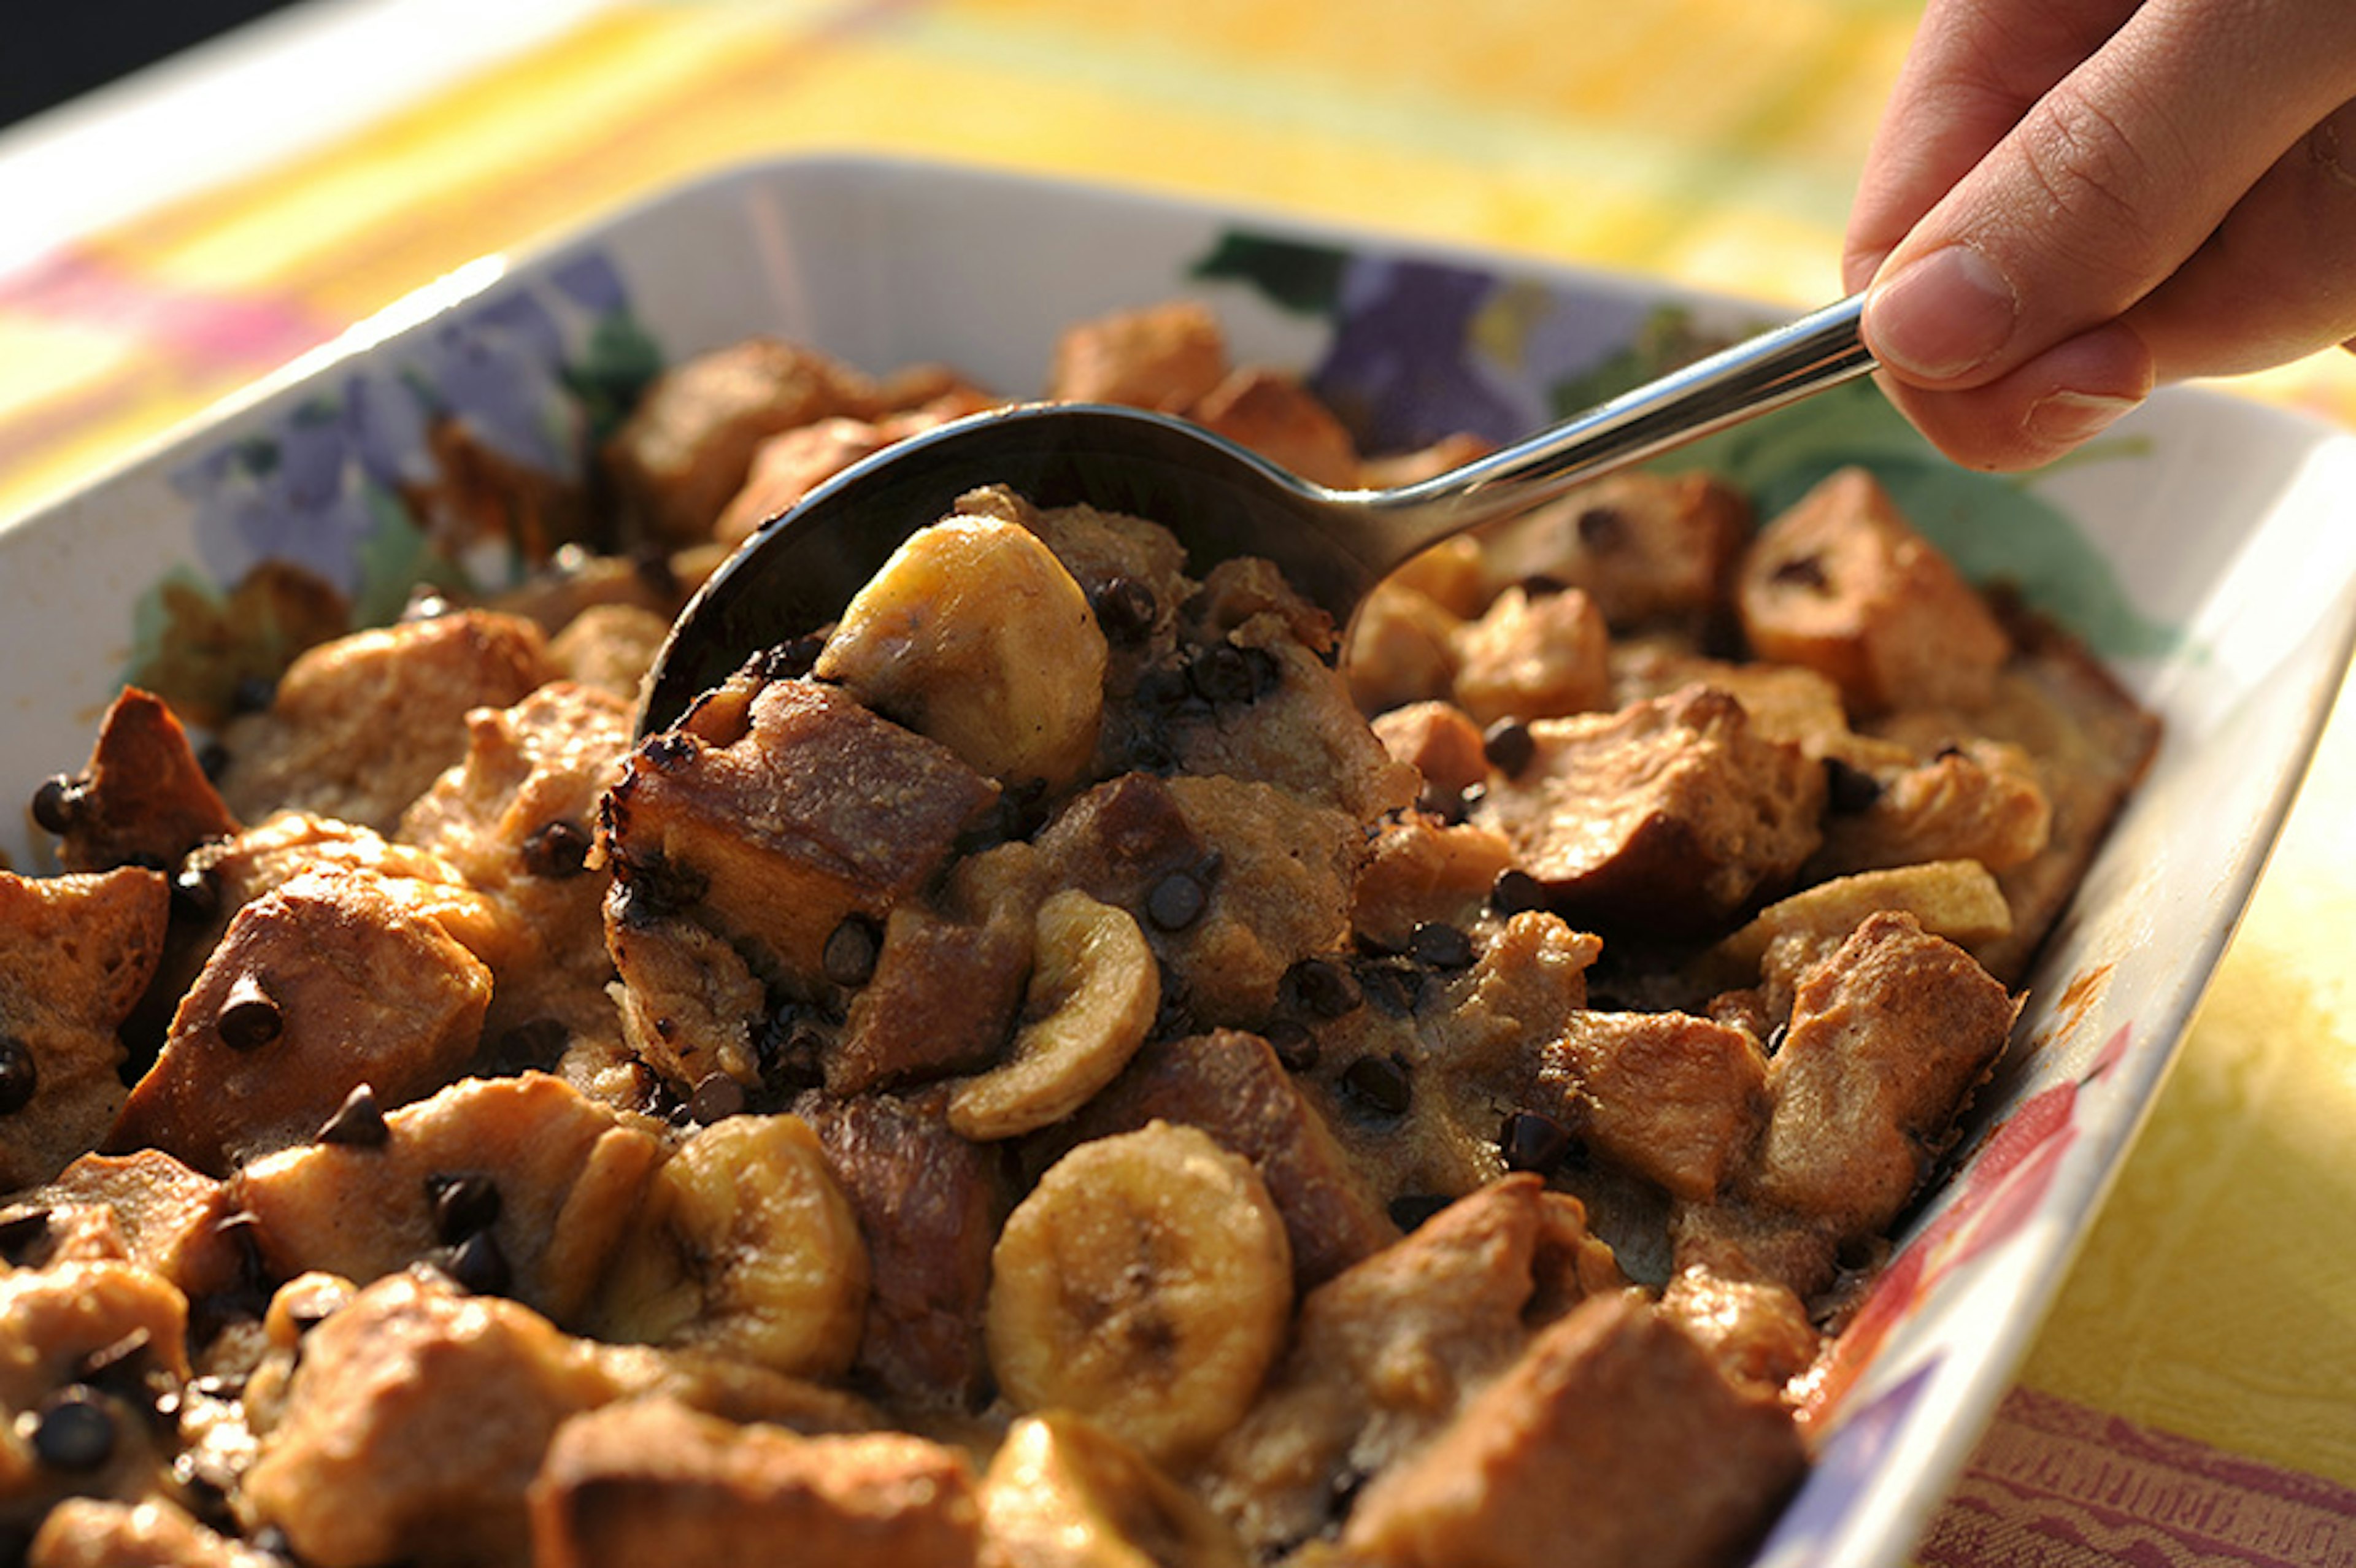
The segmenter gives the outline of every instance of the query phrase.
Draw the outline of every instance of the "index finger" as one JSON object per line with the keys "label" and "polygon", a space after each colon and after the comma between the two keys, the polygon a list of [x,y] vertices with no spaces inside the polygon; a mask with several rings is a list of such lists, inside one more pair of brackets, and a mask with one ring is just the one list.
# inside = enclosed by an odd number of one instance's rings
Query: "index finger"
{"label": "index finger", "polygon": [[1987,383],[2066,339],[2123,314],[2182,264],[2281,154],[2347,97],[2349,62],[2356,58],[2356,8],[2333,0],[2148,0],[2082,65],[2067,73],[1902,239],[1878,269],[1866,311],[1865,333],[1890,374],[1922,387],[1966,387]]}
{"label": "index finger", "polygon": [[1884,259],[1924,216],[2015,128],[2031,107],[2115,32],[2142,0],[1931,0],[1878,125],[1851,212],[1845,248],[1844,276],[1849,290],[1863,288]]}

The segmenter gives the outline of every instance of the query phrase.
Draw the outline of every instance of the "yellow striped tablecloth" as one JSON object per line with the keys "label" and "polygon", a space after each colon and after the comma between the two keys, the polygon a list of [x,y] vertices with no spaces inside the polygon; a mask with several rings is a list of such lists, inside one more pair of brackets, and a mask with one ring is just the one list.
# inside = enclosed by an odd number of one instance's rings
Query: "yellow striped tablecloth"
{"label": "yellow striped tablecloth", "polygon": [[[198,176],[157,176],[162,147],[61,163],[49,136],[0,135],[0,193],[12,168],[132,193],[101,221],[27,231],[23,209],[0,214],[0,518],[65,488],[287,359],[446,271],[727,163],[785,151],[870,150],[1042,170],[1292,210],[1418,237],[1637,271],[1802,305],[1833,296],[1845,208],[1877,113],[1917,18],[1912,0],[744,0],[604,5],[575,1],[558,24],[454,73],[440,71],[327,133],[276,128]],[[2356,988],[2346,956],[2356,921],[2356,720],[2342,710],[2178,1069],[2009,1399],[1918,1553],[1922,1563],[2356,1563]],[[2356,361],[2332,354],[2248,383],[2249,392],[2356,423]],[[295,94],[321,84],[255,70],[236,91]]]}

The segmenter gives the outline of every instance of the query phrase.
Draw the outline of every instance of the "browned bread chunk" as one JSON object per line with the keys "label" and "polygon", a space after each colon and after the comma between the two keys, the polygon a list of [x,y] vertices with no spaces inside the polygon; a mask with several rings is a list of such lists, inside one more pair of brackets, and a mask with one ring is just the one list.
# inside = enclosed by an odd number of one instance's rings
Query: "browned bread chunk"
{"label": "browned bread chunk", "polygon": [[757,447],[769,436],[836,415],[866,416],[873,409],[876,389],[864,376],[816,349],[767,337],[754,337],[686,359],[657,379],[600,454],[626,525],[638,538],[676,547],[707,538],[730,500],[744,487]]}
{"label": "browned bread chunk", "polygon": [[202,1172],[223,1177],[238,1163],[309,1140],[354,1089],[367,1083],[388,1108],[423,1097],[455,1077],[477,1047],[491,988],[489,970],[435,920],[399,901],[382,880],[358,872],[325,872],[305,875],[242,907],[180,1006],[159,1060],[134,1088],[107,1142],[111,1150],[161,1147]]}
{"label": "browned bread chunk", "polygon": [[749,1563],[783,1560],[820,1568],[972,1568],[982,1560],[977,1477],[961,1450],[898,1432],[806,1437],[772,1426],[741,1426],[658,1399],[613,1404],[564,1423],[531,1489],[532,1562],[540,1568],[629,1568],[658,1562],[674,1568],[734,1568]]}
{"label": "browned bread chunk", "polygon": [[1781,891],[1817,845],[1826,784],[1822,768],[1795,746],[1760,735],[1738,700],[1711,687],[1695,686],[1611,713],[1532,721],[1530,759],[1516,771],[1499,764],[1473,819],[1504,834],[1522,865],[1552,892],[1557,909],[1608,925],[1616,920],[1669,931],[1706,929],[1761,896]]}
{"label": "browned bread chunk", "polygon": [[136,1005],[156,969],[166,936],[169,901],[165,877],[154,870],[127,869],[35,880],[0,871],[0,1193],[47,1180],[100,1143],[125,1097],[116,1072],[125,1054],[115,1031]]}
{"label": "browned bread chunk", "polygon": [[1910,706],[1976,708],[1990,696],[1995,675],[2011,649],[2008,637],[1987,604],[1947,560],[1918,534],[1876,480],[1861,468],[1835,473],[1759,533],[1740,566],[1738,598],[1743,629],[1759,657],[1813,667],[1838,685],[1855,718]]}
{"label": "browned bread chunk", "polygon": [[487,611],[460,611],[351,635],[307,650],[285,671],[268,710],[230,720],[220,735],[229,761],[220,781],[221,795],[237,816],[255,821],[274,809],[298,809],[391,833],[403,812],[466,748],[466,717],[476,707],[509,707],[552,677],[544,633],[529,619]]}
{"label": "browned bread chunk", "polygon": [[895,904],[917,892],[948,859],[961,830],[996,798],[996,789],[942,746],[878,717],[836,688],[812,682],[739,680],[701,702],[679,728],[641,743],[605,800],[604,834],[624,891],[669,913],[691,909],[757,949],[784,974],[812,988],[825,984],[828,939],[852,916],[879,924]]}
{"label": "browned bread chunk", "polygon": [[1468,1403],[1428,1449],[1367,1488],[1342,1536],[1350,1560],[1398,1568],[1705,1568],[1739,1562],[1804,1473],[1807,1455],[1788,1413],[1772,1399],[1735,1388],[1676,1324],[1632,1296],[1613,1293],[1589,1299],[1541,1334],[1519,1360]]}
{"label": "browned bread chunk", "polygon": [[125,688],[108,709],[84,773],[61,783],[53,808],[64,819],[58,854],[66,871],[102,871],[122,865],[171,866],[202,841],[236,831],[238,824],[206,774],[177,718],[159,698],[136,688]]}

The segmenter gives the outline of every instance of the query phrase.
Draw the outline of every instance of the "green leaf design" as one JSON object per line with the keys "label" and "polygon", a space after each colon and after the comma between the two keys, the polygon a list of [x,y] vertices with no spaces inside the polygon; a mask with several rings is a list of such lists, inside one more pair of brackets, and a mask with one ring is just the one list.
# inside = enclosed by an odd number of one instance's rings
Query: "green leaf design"
{"label": "green leaf design", "polygon": [[1549,417],[1558,421],[1577,416],[1675,368],[1693,362],[1721,345],[1695,333],[1688,310],[1670,304],[1652,311],[1638,326],[1636,336],[1626,347],[1580,373],[1553,384],[1548,389]]}
{"label": "green leaf design", "polygon": [[372,520],[369,534],[360,543],[359,557],[360,588],[353,607],[353,624],[366,626],[389,624],[398,620],[414,589],[428,588],[462,595],[472,594],[478,587],[462,564],[434,548],[426,533],[397,496],[377,485],[366,484],[363,495]]}
{"label": "green leaf design", "polygon": [[577,400],[586,423],[587,437],[594,449],[611,435],[664,366],[662,347],[626,310],[600,316],[592,329],[578,363],[566,365],[562,371],[563,384]]}
{"label": "green leaf design", "polygon": [[1348,254],[1341,250],[1271,239],[1238,231],[1226,231],[1206,255],[1191,268],[1194,276],[1206,280],[1230,280],[1250,284],[1280,307],[1301,315],[1331,315],[1338,306]]}

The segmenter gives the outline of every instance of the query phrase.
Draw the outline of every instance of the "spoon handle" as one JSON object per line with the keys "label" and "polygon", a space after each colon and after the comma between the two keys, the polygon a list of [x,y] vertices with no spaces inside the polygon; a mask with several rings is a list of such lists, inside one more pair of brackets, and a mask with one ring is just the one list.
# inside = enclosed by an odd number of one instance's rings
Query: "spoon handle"
{"label": "spoon handle", "polygon": [[1395,561],[1462,529],[1543,505],[1583,482],[1870,371],[1876,363],[1858,335],[1863,296],[1858,293],[1655,379],[1531,437],[1436,478],[1362,497],[1389,537],[1385,553]]}

